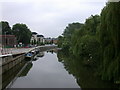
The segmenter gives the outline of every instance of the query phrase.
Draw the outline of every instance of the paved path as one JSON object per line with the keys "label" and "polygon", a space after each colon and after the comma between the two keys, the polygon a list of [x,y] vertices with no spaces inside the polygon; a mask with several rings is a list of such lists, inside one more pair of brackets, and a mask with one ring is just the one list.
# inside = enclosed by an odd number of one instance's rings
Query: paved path
{"label": "paved path", "polygon": [[41,46],[30,48],[6,48],[2,50],[0,48],[0,57],[4,55],[13,54],[26,53],[36,48],[44,47],[48,47],[55,46],[57,45],[44,45],[46,46]]}
{"label": "paved path", "polygon": [[25,53],[35,48],[20,48],[18,49],[14,49],[10,50],[12,51],[12,54]]}
{"label": "paved path", "polygon": [[13,54],[25,53],[35,48],[10,48],[8,49],[3,49],[2,53],[1,51],[0,54],[0,55]]}

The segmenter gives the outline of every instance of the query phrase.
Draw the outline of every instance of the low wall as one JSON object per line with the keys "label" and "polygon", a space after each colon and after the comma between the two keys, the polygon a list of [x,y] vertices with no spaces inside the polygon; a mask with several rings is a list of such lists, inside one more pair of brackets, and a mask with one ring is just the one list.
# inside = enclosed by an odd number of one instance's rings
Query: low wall
{"label": "low wall", "polygon": [[2,70],[1,74],[5,72],[13,67],[19,63],[23,60],[24,60],[25,56],[25,54],[23,54],[18,56],[17,56],[13,58],[13,56],[3,57],[2,58],[2,66],[1,64],[0,68],[2,68]]}
{"label": "low wall", "polygon": [[2,89],[5,89],[8,84],[9,86],[9,84],[11,81],[13,82],[15,81],[12,81],[14,79],[19,72],[24,66],[26,63],[24,60],[23,61],[16,65],[6,72],[5,71],[2,75]]}

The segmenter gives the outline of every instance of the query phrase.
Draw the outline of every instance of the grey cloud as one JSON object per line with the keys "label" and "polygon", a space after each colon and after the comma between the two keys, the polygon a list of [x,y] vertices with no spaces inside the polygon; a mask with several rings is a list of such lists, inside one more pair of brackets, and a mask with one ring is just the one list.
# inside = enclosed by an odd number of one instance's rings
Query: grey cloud
{"label": "grey cloud", "polygon": [[67,24],[74,22],[81,22],[83,23],[87,17],[88,18],[91,14],[95,15],[96,14],[100,14],[101,10],[105,5],[105,2],[78,2],[81,0],[68,0],[70,1],[64,0],[40,0],[40,2],[5,2],[1,2],[2,6],[2,20],[5,20],[9,22],[11,26],[16,23],[23,23],[27,24],[31,31],[35,31],[41,34],[45,35],[45,37],[56,37],[60,35],[63,31]]}

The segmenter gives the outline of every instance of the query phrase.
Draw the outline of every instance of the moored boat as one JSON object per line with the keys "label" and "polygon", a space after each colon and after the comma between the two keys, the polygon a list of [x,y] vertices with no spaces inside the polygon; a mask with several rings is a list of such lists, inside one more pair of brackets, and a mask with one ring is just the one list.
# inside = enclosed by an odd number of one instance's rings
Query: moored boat
{"label": "moored boat", "polygon": [[34,55],[30,52],[28,53],[27,53],[25,57],[28,58],[30,58]]}
{"label": "moored boat", "polygon": [[27,61],[28,60],[31,60],[36,54],[36,52],[34,51],[30,51],[32,52],[27,53],[25,57]]}

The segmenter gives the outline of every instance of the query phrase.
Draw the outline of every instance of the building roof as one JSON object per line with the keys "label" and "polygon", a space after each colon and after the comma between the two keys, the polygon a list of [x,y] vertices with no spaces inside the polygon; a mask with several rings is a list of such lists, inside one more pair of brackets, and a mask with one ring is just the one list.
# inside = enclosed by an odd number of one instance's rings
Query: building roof
{"label": "building roof", "polygon": [[33,32],[31,33],[36,35],[38,33],[35,32]]}
{"label": "building roof", "polygon": [[42,35],[37,35],[37,37],[45,37]]}

